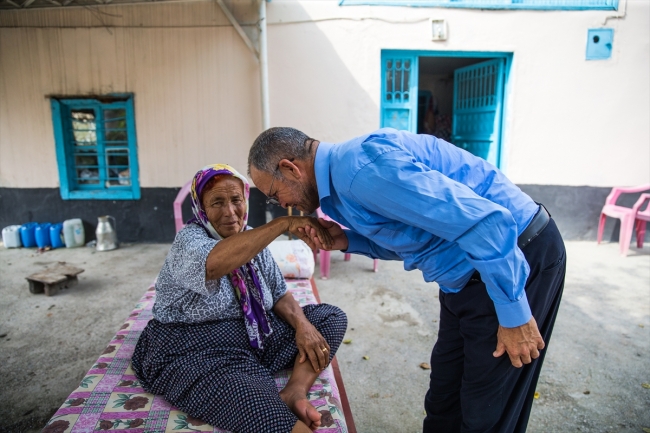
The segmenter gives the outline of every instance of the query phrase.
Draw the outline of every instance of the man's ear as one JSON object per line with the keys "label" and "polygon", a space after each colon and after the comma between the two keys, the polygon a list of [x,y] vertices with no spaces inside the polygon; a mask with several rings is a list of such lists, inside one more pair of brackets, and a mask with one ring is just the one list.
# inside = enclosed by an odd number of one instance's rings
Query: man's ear
{"label": "man's ear", "polygon": [[287,159],[282,159],[279,163],[279,170],[285,178],[292,180],[300,180],[302,176],[302,172],[298,165],[291,160]]}

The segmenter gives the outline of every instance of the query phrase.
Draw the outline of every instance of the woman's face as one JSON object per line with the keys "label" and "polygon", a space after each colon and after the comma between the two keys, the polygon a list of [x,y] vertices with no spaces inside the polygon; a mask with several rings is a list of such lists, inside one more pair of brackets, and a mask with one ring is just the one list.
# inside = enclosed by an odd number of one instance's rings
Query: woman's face
{"label": "woman's face", "polygon": [[203,192],[202,199],[203,207],[210,222],[214,228],[221,237],[226,238],[241,231],[244,223],[244,216],[246,212],[246,203],[243,188],[243,184],[239,179],[230,176],[220,178],[213,183],[208,185],[208,189]]}

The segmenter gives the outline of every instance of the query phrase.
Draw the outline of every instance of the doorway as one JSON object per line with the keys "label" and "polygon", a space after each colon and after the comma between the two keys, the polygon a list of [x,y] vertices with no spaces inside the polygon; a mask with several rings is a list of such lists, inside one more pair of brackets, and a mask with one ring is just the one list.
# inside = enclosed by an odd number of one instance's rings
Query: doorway
{"label": "doorway", "polygon": [[382,50],[382,75],[381,126],[411,131],[415,133],[430,134],[456,145],[497,166],[501,165],[502,129],[504,106],[504,95],[506,91],[508,73],[512,57],[511,53],[410,51]]}

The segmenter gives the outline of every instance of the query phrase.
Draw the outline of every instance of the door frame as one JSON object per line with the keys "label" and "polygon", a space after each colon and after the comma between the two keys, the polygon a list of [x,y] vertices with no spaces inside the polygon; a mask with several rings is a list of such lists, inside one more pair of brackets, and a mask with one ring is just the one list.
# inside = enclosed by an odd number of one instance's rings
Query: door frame
{"label": "door frame", "polygon": [[[424,50],[392,49],[382,49],[380,55],[380,70],[381,76],[379,122],[383,128],[383,121],[384,99],[383,91],[384,85],[384,62],[383,60],[385,56],[414,56],[418,58],[425,57],[461,57],[482,59],[501,58],[505,58],[505,67],[504,86],[502,98],[501,123],[498,139],[498,146],[497,167],[502,169],[505,164],[504,151],[504,142],[506,127],[506,122],[509,112],[511,85],[510,75],[514,52],[488,51],[460,51]],[[419,89],[419,60],[417,74],[412,74],[415,80],[415,84]],[[417,102],[414,117],[417,120]]]}

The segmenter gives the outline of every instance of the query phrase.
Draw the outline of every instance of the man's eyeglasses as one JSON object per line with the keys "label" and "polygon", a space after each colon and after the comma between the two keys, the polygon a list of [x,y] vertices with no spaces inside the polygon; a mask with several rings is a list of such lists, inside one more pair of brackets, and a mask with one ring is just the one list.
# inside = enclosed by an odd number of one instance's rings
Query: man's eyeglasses
{"label": "man's eyeglasses", "polygon": [[277,206],[281,206],[281,204],[278,199],[273,196],[275,195],[271,195],[273,185],[276,175],[276,174],[279,169],[279,164],[275,171],[273,174],[272,182],[270,187],[269,192],[267,195],[266,204],[269,204]]}

